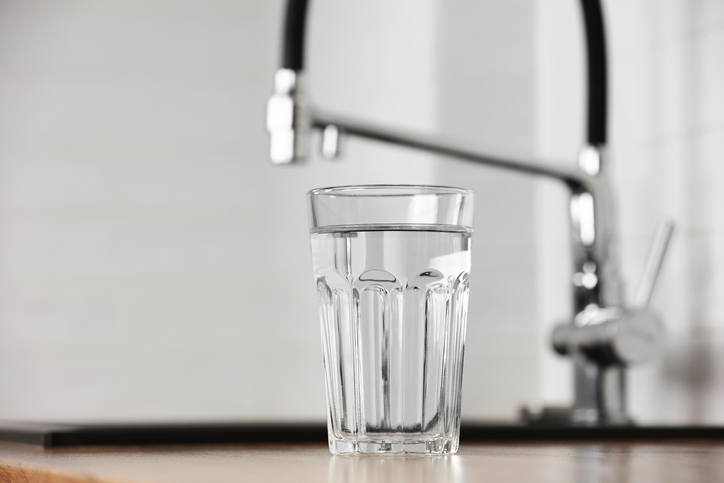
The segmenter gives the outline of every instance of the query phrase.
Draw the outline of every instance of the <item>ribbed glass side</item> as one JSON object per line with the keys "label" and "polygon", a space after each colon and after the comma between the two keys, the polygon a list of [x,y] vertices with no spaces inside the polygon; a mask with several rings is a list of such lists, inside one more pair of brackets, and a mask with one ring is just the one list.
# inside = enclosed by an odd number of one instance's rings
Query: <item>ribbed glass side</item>
{"label": "ribbed glass side", "polygon": [[469,286],[468,277],[470,266],[470,232],[400,229],[312,234],[312,251],[319,300],[327,394],[330,448],[334,454],[383,453],[411,453],[434,454],[452,453],[457,450],[459,435],[460,394]]}

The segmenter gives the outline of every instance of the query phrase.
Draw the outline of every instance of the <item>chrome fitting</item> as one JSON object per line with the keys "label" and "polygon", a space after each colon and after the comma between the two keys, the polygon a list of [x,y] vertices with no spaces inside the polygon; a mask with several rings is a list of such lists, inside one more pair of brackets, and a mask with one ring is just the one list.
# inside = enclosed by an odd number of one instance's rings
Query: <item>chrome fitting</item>
{"label": "chrome fitting", "polygon": [[590,176],[597,176],[600,172],[604,153],[603,147],[586,144],[581,149],[579,153],[578,163],[581,170]]}

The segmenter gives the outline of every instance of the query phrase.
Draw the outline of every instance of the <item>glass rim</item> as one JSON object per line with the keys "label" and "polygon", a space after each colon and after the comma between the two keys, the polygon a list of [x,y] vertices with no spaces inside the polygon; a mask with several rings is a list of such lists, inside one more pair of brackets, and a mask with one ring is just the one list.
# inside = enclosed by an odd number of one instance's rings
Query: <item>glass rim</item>
{"label": "glass rim", "polygon": [[[449,186],[438,185],[392,184],[366,184],[362,185],[347,185],[327,187],[312,189],[307,192],[308,196],[328,195],[370,197],[395,196],[438,195],[464,195],[462,196],[474,195],[474,191],[471,189]],[[384,191],[381,193],[370,193],[375,190],[379,190]],[[391,191],[388,194],[383,192],[387,190]]]}

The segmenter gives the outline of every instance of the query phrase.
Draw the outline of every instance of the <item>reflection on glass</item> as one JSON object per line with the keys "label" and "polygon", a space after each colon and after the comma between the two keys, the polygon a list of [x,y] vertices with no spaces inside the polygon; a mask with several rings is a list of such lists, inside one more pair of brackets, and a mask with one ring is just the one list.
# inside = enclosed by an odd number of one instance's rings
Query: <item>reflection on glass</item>
{"label": "reflection on glass", "polygon": [[462,481],[462,461],[460,456],[449,456],[420,457],[410,456],[404,457],[376,458],[334,457],[330,458],[328,478],[328,483],[397,483],[406,481],[418,483],[458,483]]}

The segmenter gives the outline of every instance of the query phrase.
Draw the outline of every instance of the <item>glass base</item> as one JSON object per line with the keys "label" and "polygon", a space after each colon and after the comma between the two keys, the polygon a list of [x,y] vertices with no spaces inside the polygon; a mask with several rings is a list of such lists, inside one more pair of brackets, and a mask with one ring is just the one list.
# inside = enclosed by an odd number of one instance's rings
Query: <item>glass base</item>
{"label": "glass base", "polygon": [[331,453],[336,455],[437,455],[454,454],[458,449],[458,441],[451,438],[438,437],[430,439],[419,440],[407,439],[402,440],[393,438],[382,440],[365,439],[361,440],[351,438],[333,439],[328,440]]}

